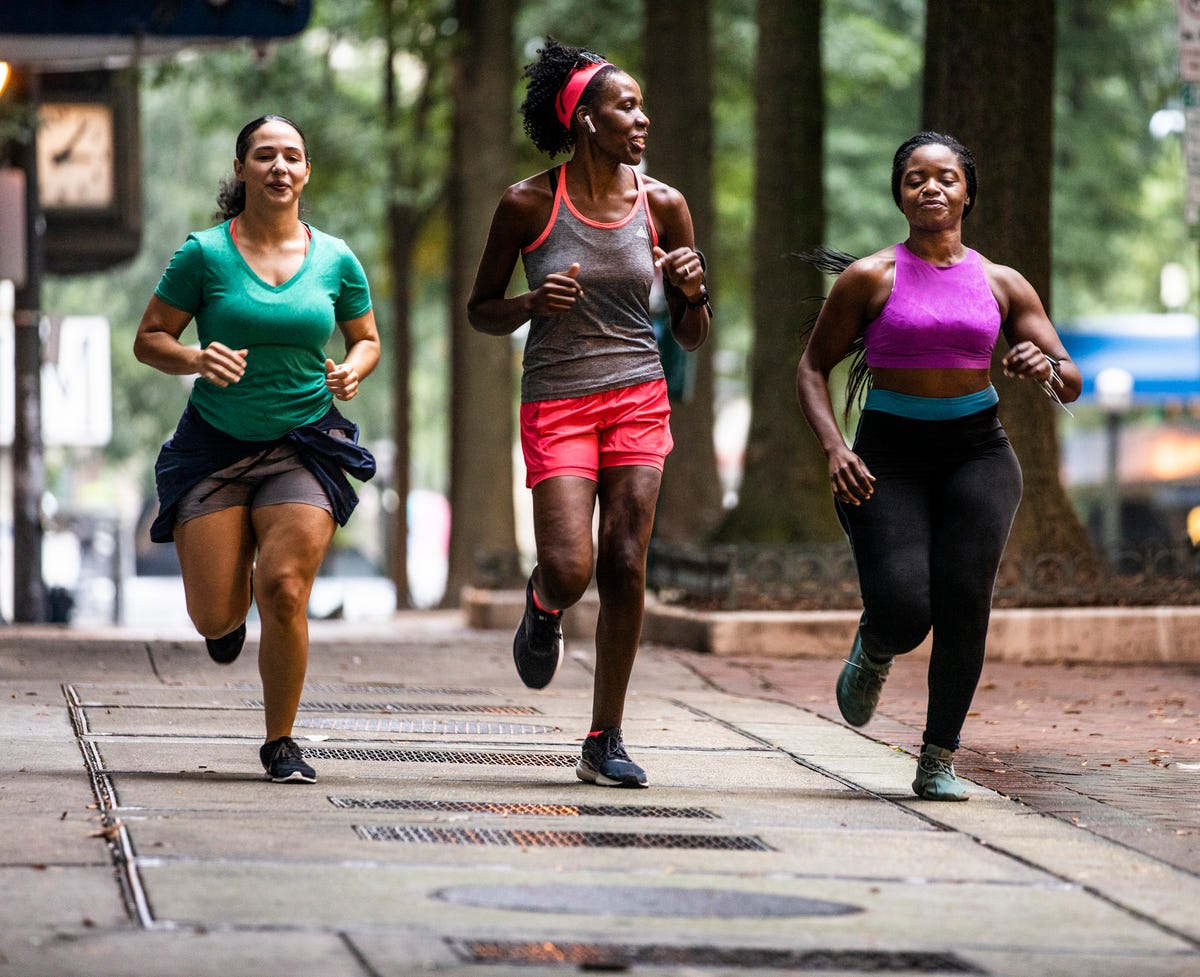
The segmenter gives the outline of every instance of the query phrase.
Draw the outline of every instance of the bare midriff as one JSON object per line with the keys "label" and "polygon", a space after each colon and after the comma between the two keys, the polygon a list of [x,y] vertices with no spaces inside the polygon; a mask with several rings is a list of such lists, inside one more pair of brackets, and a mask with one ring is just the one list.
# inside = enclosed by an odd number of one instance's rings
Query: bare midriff
{"label": "bare midriff", "polygon": [[990,383],[990,372],[986,369],[954,368],[921,368],[913,369],[873,367],[871,371],[873,388],[914,396],[941,398],[964,396],[987,389]]}

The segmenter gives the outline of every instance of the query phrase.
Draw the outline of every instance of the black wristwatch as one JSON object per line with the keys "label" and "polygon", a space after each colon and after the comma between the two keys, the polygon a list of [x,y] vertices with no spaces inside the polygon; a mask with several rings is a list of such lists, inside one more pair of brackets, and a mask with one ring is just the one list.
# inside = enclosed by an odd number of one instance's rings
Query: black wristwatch
{"label": "black wristwatch", "polygon": [[708,307],[710,315],[713,313],[709,304],[709,298],[706,286],[703,282],[700,288],[700,293],[695,299],[685,298],[686,305],[690,309],[696,309],[702,307]]}

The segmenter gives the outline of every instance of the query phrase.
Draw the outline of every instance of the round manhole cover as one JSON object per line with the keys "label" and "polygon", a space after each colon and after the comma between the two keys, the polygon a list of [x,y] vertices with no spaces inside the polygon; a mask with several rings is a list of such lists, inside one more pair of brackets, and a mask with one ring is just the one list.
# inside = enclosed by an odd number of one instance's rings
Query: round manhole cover
{"label": "round manhole cover", "polygon": [[853,905],[809,898],[734,890],[675,887],[596,887],[549,885],[520,886],[457,886],[440,890],[436,897],[451,903],[481,908],[561,914],[604,914],[635,916],[726,919],[831,916],[861,913],[861,908]]}

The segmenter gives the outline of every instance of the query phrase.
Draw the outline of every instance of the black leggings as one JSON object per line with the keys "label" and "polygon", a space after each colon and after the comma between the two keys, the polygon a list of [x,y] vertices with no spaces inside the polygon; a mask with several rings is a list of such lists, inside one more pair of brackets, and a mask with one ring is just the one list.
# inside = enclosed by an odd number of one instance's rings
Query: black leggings
{"label": "black leggings", "polygon": [[993,407],[965,417],[948,420],[915,420],[874,410],[863,411],[854,448],[875,477],[874,495],[860,506],[838,504],[839,515],[854,552],[864,609],[860,625],[863,650],[870,656],[883,659],[912,650],[934,631],[928,675],[929,695],[924,743],[955,750],[981,674],[995,579],[1021,495],[1022,477],[1018,462]]}

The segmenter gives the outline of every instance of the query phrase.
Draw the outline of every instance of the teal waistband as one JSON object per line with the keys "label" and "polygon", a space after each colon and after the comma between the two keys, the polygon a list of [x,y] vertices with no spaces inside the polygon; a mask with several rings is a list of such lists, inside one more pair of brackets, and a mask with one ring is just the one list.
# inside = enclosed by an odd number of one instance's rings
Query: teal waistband
{"label": "teal waistband", "polygon": [[934,398],[909,395],[886,390],[870,389],[864,405],[864,410],[875,410],[916,420],[946,420],[964,417],[986,409],[998,403],[999,397],[994,387],[990,385],[983,390],[968,395],[946,398]]}

